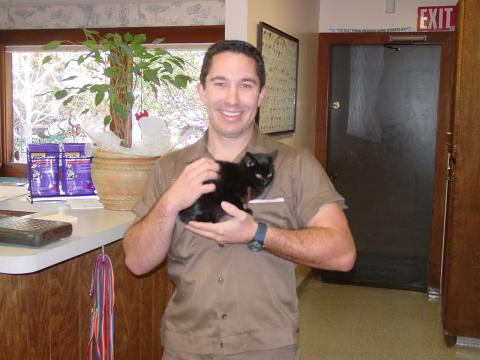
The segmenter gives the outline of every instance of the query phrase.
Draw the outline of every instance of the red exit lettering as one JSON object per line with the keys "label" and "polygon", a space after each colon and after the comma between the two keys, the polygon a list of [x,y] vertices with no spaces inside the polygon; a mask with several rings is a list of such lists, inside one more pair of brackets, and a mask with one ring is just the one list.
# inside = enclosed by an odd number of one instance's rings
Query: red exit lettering
{"label": "red exit lettering", "polygon": [[417,28],[418,31],[455,31],[456,15],[456,6],[435,6],[433,7],[418,7]]}

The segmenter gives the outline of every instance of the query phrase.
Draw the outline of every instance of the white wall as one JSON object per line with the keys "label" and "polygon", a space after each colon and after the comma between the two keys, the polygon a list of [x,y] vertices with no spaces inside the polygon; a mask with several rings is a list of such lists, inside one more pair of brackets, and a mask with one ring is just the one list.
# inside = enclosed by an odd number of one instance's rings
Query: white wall
{"label": "white wall", "polygon": [[[262,21],[299,39],[299,70],[297,96],[296,129],[295,133],[283,137],[282,141],[294,146],[304,147],[313,152],[314,144],[315,114],[317,34],[318,24],[319,4],[318,0],[304,0],[300,2],[296,0],[225,0],[225,18],[226,38],[245,40],[257,46],[257,24]],[[247,14],[247,16],[238,16],[242,14]],[[268,73],[267,75],[267,89],[268,87]]]}
{"label": "white wall", "polygon": [[[304,147],[313,152],[314,148],[314,135],[316,115],[316,85],[317,29],[319,9],[318,0],[259,0],[249,0],[247,31],[248,42],[257,44],[257,24],[262,21],[299,39],[299,53],[298,76],[296,121],[296,130],[294,134],[284,137],[283,141],[293,146]],[[268,73],[267,75],[267,88],[268,86]]]}
{"label": "white wall", "polygon": [[241,40],[248,41],[248,6],[249,0],[225,0],[225,39],[234,40]]}
{"label": "white wall", "polygon": [[389,14],[385,13],[386,5],[386,0],[320,0],[319,32],[329,32],[333,30],[344,29],[361,29],[382,30],[395,31],[391,29],[404,29],[399,31],[417,31],[417,8],[420,6],[448,6],[457,4],[457,0],[395,0],[395,13]]}

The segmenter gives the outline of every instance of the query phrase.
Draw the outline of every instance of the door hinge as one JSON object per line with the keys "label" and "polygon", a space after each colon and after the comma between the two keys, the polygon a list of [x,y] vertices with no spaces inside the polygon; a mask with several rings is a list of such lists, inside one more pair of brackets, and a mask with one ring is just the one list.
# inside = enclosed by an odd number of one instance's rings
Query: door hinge
{"label": "door hinge", "polygon": [[456,157],[455,159],[456,153],[456,146],[454,145],[452,146],[451,146],[448,153],[447,170],[447,179],[448,181],[455,180],[456,176],[455,175],[455,167]]}
{"label": "door hinge", "polygon": [[445,137],[445,142],[448,147],[450,147],[452,145],[453,141],[453,133],[451,132],[446,132]]}
{"label": "door hinge", "polygon": [[452,168],[449,167],[447,174],[447,180],[450,181],[454,180],[456,179],[455,172]]}

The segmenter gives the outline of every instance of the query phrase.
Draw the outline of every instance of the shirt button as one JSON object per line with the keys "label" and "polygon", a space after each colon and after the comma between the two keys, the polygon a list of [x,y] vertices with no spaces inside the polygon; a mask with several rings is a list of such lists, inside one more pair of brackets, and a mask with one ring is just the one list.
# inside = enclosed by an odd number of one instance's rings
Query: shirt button
{"label": "shirt button", "polygon": [[223,341],[221,344],[220,342],[220,347],[223,348],[224,346]]}
{"label": "shirt button", "polygon": [[223,313],[221,316],[222,319],[225,320],[226,320],[227,316],[227,314]]}
{"label": "shirt button", "polygon": [[223,283],[223,279],[224,281],[223,277],[219,277],[218,280],[219,283]]}

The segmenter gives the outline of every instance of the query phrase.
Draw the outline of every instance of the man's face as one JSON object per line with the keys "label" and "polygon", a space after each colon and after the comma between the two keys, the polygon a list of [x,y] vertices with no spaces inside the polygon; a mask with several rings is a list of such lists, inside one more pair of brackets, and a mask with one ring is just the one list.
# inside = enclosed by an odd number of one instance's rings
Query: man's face
{"label": "man's face", "polygon": [[245,55],[231,52],[223,52],[213,56],[210,69],[205,79],[205,89],[200,83],[197,88],[200,98],[207,109],[209,120],[209,130],[224,138],[236,138],[249,135],[257,110],[260,105],[265,94],[265,88],[260,89],[260,82],[256,70],[255,60]]}

